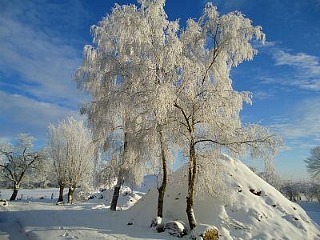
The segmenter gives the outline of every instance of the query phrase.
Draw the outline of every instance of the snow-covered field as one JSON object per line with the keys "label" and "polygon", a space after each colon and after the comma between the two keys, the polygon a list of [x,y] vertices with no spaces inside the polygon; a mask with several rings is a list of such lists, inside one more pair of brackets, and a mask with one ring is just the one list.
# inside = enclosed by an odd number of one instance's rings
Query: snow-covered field
{"label": "snow-covered field", "polygon": [[[159,234],[149,227],[139,227],[132,225],[127,225],[130,221],[125,210],[114,212],[108,210],[108,205],[109,199],[106,199],[111,192],[104,192],[104,199],[100,199],[98,193],[96,198],[84,203],[79,202],[73,205],[56,205],[58,193],[58,189],[36,189],[30,190],[24,189],[19,192],[19,197],[24,199],[8,203],[9,205],[0,207],[0,240],[6,239],[10,240],[39,239],[51,240],[62,239],[175,239],[166,233]],[[123,190],[119,203],[122,209],[130,208],[130,204],[135,202],[135,198],[126,194]],[[10,198],[11,190],[1,190],[2,197],[6,199]],[[50,199],[53,192],[54,199]],[[140,195],[135,194],[136,197]]]}
{"label": "snow-covered field", "polygon": [[[108,209],[111,192],[97,193],[95,198],[87,202],[78,202],[73,205],[55,205],[59,189],[37,189],[35,190],[21,190],[18,197],[22,199],[0,207],[0,240],[6,240],[43,239],[47,240],[54,239],[177,239],[166,232],[157,233],[155,229],[149,227],[152,219],[156,212],[156,202],[157,190],[152,190],[145,195],[140,192],[129,195],[127,189],[123,189],[120,201],[121,211],[113,212]],[[225,192],[219,196],[214,196],[204,193],[196,197],[195,211],[199,224],[215,225],[219,231],[220,239],[320,239],[319,227],[315,222],[320,223],[320,203],[301,202],[302,208],[297,204],[291,202],[285,198],[271,186],[259,178],[244,165],[238,161],[225,157],[218,161],[229,166],[222,171],[223,184],[219,187]],[[166,194],[164,213],[166,219],[186,221],[185,210],[185,199],[186,189],[182,183],[184,172],[181,168],[172,178]],[[12,191],[6,190],[1,190],[2,198],[9,198]],[[186,235],[183,239],[189,239]],[[50,198],[53,192],[53,199]],[[307,215],[303,209],[307,210]]]}

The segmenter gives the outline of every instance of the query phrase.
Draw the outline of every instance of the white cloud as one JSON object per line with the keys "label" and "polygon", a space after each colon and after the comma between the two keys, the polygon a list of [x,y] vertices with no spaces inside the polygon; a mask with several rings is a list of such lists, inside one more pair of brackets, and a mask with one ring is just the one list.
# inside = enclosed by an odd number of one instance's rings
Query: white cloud
{"label": "white cloud", "polygon": [[78,106],[84,98],[83,94],[77,90],[75,83],[72,79],[75,71],[81,63],[82,51],[82,44],[77,34],[79,27],[87,16],[79,1],[70,1],[56,2],[36,0],[28,1],[11,0],[1,3],[0,14],[0,46],[1,50],[0,59],[0,139],[12,139],[19,133],[28,133],[43,141],[46,137],[47,127],[49,123],[55,124],[67,116],[78,117]]}
{"label": "white cloud", "polygon": [[276,61],[276,65],[289,65],[296,66],[303,69],[311,69],[316,68],[315,71],[318,75],[320,73],[319,68],[319,60],[317,57],[313,56],[303,53],[291,54],[286,52],[282,50],[277,51],[274,55]]}
{"label": "white cloud", "polygon": [[[81,50],[77,49],[70,45],[70,39],[62,39],[55,30],[49,28],[49,22],[42,25],[41,20],[45,22],[46,18],[42,15],[41,11],[46,7],[50,8],[45,10],[47,13],[57,11],[57,5],[50,5],[39,7],[40,3],[23,3],[15,2],[15,8],[10,7],[5,13],[0,15],[0,44],[1,48],[0,61],[0,72],[8,79],[15,79],[11,82],[8,80],[2,82],[0,86],[13,89],[20,94],[25,94],[29,96],[49,102],[63,104],[69,106],[73,106],[77,105],[81,97],[80,92],[76,89],[76,85],[72,79],[73,74],[81,62]],[[26,16],[20,17],[24,12]]]}
{"label": "white cloud", "polygon": [[14,138],[17,134],[22,133],[28,133],[38,138],[45,138],[45,133],[46,133],[48,124],[51,123],[55,124],[67,116],[73,116],[79,118],[77,110],[73,110],[53,104],[42,102],[36,101],[27,97],[15,94],[10,94],[0,91],[0,106],[1,112],[0,121],[1,125],[0,132],[0,137],[3,138],[10,139]]}
{"label": "white cloud", "polygon": [[258,91],[253,91],[253,100],[257,100],[256,99],[260,100],[269,99],[274,97],[274,93],[270,91],[256,90]]}
{"label": "white cloud", "polygon": [[[309,143],[308,139],[312,140],[313,144],[315,140],[320,138],[320,98],[314,98],[303,101],[296,107],[294,112],[288,115],[286,119],[280,119],[276,120],[273,126],[275,128],[286,138],[293,141],[297,142],[301,145],[305,145]],[[304,142],[300,140],[305,138]]]}
{"label": "white cloud", "polygon": [[318,57],[304,53],[291,54],[282,50],[277,50],[273,52],[273,57],[275,61],[275,66],[287,66],[292,67],[294,71],[290,74],[285,75],[280,79],[276,79],[280,84],[289,85],[303,89],[311,90],[316,91],[320,91],[320,61]]}
{"label": "white cloud", "polygon": [[[242,6],[246,4],[246,1],[244,0],[232,0],[228,1],[220,0],[216,0],[218,1],[214,1],[214,6],[215,4],[218,8],[218,11],[221,13],[227,13],[231,11],[239,10],[241,7]],[[203,0],[203,6],[206,3],[211,2],[210,0]]]}

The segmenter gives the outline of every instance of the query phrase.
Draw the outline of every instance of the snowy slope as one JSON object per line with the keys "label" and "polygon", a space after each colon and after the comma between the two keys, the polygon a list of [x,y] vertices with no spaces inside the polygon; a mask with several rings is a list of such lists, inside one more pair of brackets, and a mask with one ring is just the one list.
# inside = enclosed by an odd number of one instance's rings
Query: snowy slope
{"label": "snowy slope", "polygon": [[[239,161],[230,158],[226,156],[222,156],[217,162],[222,165],[220,177],[224,180],[218,186],[220,194],[213,195],[206,192],[196,196],[195,211],[198,223],[213,225],[218,228],[221,239],[320,239],[320,233],[318,228],[299,205],[291,202],[274,188],[256,175],[249,168]],[[181,220],[187,223],[187,218],[185,213],[187,188],[182,183],[186,183],[186,168],[184,167],[177,171],[171,180],[166,194],[165,203],[164,217],[168,219],[177,220]],[[154,189],[148,193],[134,206],[128,210],[128,215],[134,223],[142,226],[150,224],[150,220],[156,215],[156,203],[157,191]],[[202,186],[197,186],[198,190]]]}

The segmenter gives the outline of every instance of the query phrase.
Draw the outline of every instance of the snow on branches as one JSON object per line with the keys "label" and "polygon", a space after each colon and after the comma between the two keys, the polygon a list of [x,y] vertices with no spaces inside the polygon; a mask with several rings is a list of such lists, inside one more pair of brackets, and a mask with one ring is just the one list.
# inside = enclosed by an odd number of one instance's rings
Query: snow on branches
{"label": "snow on branches", "polygon": [[[185,152],[189,159],[187,211],[190,227],[194,228],[196,224],[195,215],[193,211],[194,184],[197,174],[197,167],[201,165],[202,158],[197,157],[210,148],[216,151],[229,151],[240,155],[249,153],[256,157],[275,153],[281,140],[277,135],[270,133],[267,128],[256,125],[243,125],[239,115],[244,103],[251,103],[251,92],[239,92],[233,89],[230,71],[244,61],[251,60],[257,52],[252,45],[252,41],[264,42],[265,36],[260,26],[253,26],[251,21],[239,12],[233,12],[220,16],[212,2],[207,4],[199,20],[189,19],[185,28],[180,27],[178,21],[169,21],[164,9],[165,1],[139,0],[140,7],[133,5],[115,5],[112,12],[91,28],[93,39],[93,45],[84,47],[84,60],[76,75],[76,80],[80,88],[90,94],[92,99],[83,106],[83,111],[88,117],[95,140],[104,146],[110,146],[110,137],[116,132],[121,133],[121,161],[120,166],[133,165],[138,162],[140,166],[154,156],[160,152],[158,159],[163,171],[162,176],[166,176],[167,160],[169,145]],[[118,179],[122,183],[124,171],[120,167]],[[146,147],[152,143],[159,147]],[[165,188],[165,180],[159,190]],[[152,139],[149,143],[146,139]]]}

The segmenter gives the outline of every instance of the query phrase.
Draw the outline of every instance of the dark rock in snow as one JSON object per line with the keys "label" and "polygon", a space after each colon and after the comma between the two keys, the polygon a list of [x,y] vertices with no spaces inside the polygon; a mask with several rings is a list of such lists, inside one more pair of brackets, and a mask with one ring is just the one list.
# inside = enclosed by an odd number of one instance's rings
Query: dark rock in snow
{"label": "dark rock in snow", "polygon": [[4,206],[8,206],[8,204],[7,200],[5,200],[1,199],[0,202],[1,205]]}
{"label": "dark rock in snow", "polygon": [[254,194],[254,195],[261,196],[262,192],[261,190],[259,191],[258,191],[254,189],[250,189],[250,192]]}
{"label": "dark rock in snow", "polygon": [[170,221],[166,223],[164,227],[165,230],[168,230],[168,233],[174,236],[181,237],[182,237],[187,234],[187,229],[185,225],[182,221]]}
{"label": "dark rock in snow", "polygon": [[165,228],[163,224],[160,224],[156,226],[156,229],[158,233],[164,232],[165,230]]}

